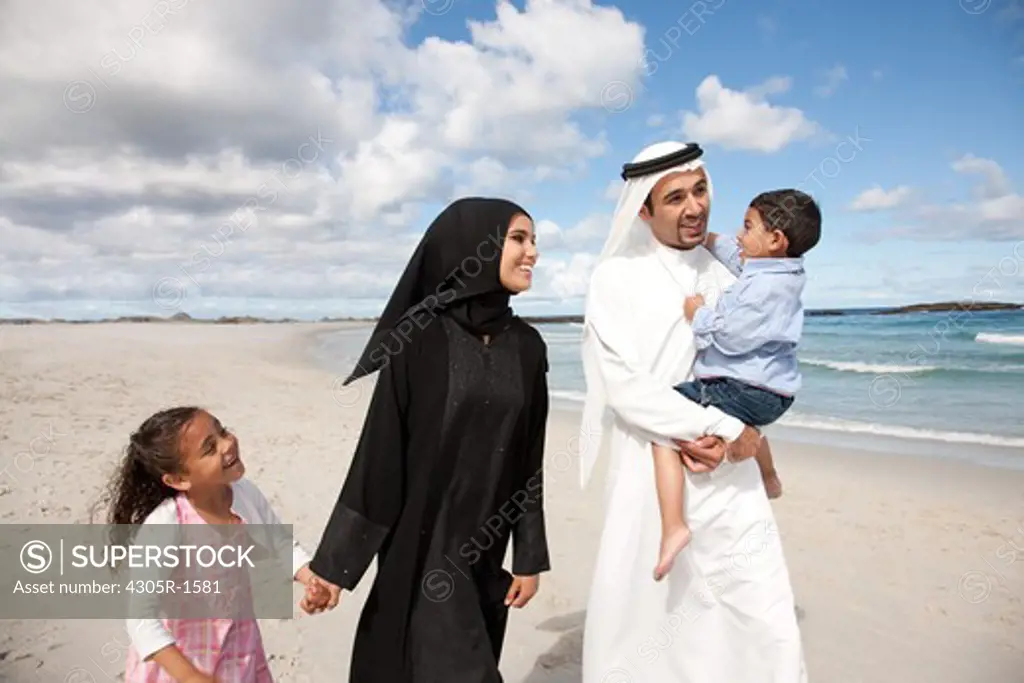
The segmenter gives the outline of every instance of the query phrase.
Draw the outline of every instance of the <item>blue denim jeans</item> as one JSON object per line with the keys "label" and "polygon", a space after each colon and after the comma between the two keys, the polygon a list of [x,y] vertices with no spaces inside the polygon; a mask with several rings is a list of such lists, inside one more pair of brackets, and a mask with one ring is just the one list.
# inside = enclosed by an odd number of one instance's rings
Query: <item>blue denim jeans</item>
{"label": "blue denim jeans", "polygon": [[732,378],[696,379],[673,387],[681,394],[703,406],[711,405],[752,427],[761,427],[773,423],[786,412],[793,402],[793,397],[783,396],[762,388],[747,384]]}

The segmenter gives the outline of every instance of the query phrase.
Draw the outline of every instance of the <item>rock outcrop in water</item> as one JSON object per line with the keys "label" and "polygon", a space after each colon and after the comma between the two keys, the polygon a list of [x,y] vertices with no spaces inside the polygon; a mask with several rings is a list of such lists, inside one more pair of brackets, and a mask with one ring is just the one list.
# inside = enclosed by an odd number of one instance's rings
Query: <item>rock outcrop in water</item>
{"label": "rock outcrop in water", "polygon": [[986,302],[966,301],[964,302],[945,302],[926,304],[918,304],[881,310],[875,313],[881,315],[889,315],[920,312],[967,311],[1018,310],[1024,308],[1021,304],[997,302]]}

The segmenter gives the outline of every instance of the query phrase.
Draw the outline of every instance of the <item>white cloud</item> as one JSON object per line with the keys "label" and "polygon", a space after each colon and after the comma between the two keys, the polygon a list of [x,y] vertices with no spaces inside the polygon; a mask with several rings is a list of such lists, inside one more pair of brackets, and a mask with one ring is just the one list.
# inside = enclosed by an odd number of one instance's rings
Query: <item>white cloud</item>
{"label": "white cloud", "polygon": [[975,188],[976,195],[983,199],[994,199],[1004,197],[1011,193],[1011,185],[1003,170],[999,164],[992,160],[978,157],[972,154],[966,154],[951,165],[954,170],[962,174],[973,174],[983,176],[983,182]]}
{"label": "white cloud", "polygon": [[822,76],[824,82],[815,89],[815,93],[820,97],[829,97],[836,92],[840,85],[848,80],[848,75],[845,66],[837,64],[824,72]]}
{"label": "white cloud", "polygon": [[563,229],[552,221],[540,221],[537,225],[537,233],[538,249],[542,251],[551,250],[563,250],[571,252],[597,252],[602,247],[611,227],[611,215],[596,213],[587,216],[570,228]]}
{"label": "white cloud", "polygon": [[981,181],[971,188],[972,200],[965,202],[953,202],[938,204],[923,203],[909,208],[914,222],[901,230],[901,235],[932,239],[978,240],[1017,240],[1024,237],[1024,197],[1015,190],[1000,165],[993,160],[967,154],[952,163],[951,168],[959,174],[981,176]]}
{"label": "white cloud", "polygon": [[[524,201],[537,183],[571,176],[607,148],[603,135],[590,135],[575,117],[586,110],[602,111],[602,89],[612,80],[636,85],[642,72],[643,29],[616,10],[587,0],[529,0],[522,9],[500,0],[492,20],[468,22],[469,38],[460,42],[431,36],[414,45],[406,38],[417,13],[382,0],[223,0],[214,4],[187,0],[84,0],[69,6],[57,0],[0,4],[0,148],[0,300],[15,304],[57,298],[145,302],[158,284],[174,277],[192,302],[198,297],[384,298],[435,208],[460,194],[497,193]],[[587,221],[553,235],[569,246],[595,241]]]}
{"label": "white cloud", "polygon": [[549,281],[549,289],[562,299],[577,299],[585,297],[589,283],[590,277],[597,260],[597,255],[580,253],[572,255],[568,260],[557,260],[547,266],[547,277]]}
{"label": "white cloud", "polygon": [[531,302],[544,301],[552,306],[551,311],[580,310],[588,286],[590,275],[596,263],[597,256],[610,230],[611,214],[591,213],[569,228],[563,228],[553,221],[544,219],[536,221],[537,244],[539,255],[536,281],[528,296],[521,300]]}
{"label": "white cloud", "polygon": [[618,202],[624,186],[624,182],[620,177],[615,179],[611,180],[605,189],[604,198],[613,202]]}
{"label": "white cloud", "polygon": [[742,91],[731,90],[723,86],[718,77],[712,74],[702,81],[696,91],[699,114],[688,111],[683,113],[683,130],[687,138],[697,140],[704,144],[717,144],[727,149],[773,153],[796,141],[807,139],[822,132],[818,124],[809,120],[800,109],[772,105],[766,100],[770,96],[786,92],[791,86],[790,78],[774,77],[755,87]]}
{"label": "white cloud", "polygon": [[860,193],[848,206],[848,210],[862,212],[875,211],[896,208],[909,198],[911,191],[909,186],[901,185],[887,191],[878,184]]}
{"label": "white cloud", "polygon": [[648,117],[646,123],[647,127],[659,127],[665,124],[666,119],[664,115],[660,114],[653,114]]}

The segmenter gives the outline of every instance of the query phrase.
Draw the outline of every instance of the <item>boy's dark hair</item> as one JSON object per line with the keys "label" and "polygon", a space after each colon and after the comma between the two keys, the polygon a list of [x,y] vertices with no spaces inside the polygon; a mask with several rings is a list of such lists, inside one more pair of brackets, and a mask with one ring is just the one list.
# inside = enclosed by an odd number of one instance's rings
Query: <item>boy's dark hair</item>
{"label": "boy's dark hair", "polygon": [[[130,437],[122,459],[107,486],[105,498],[108,505],[107,523],[113,525],[138,525],[166,499],[176,495],[177,491],[163,483],[161,475],[181,473],[181,459],[179,443],[182,430],[201,409],[194,406],[179,406],[160,411],[146,419]],[[113,527],[111,531],[115,545],[125,543],[128,529]]]}
{"label": "boy's dark hair", "polygon": [[795,189],[781,189],[761,193],[751,201],[750,207],[758,211],[768,231],[778,230],[783,233],[788,240],[787,257],[794,258],[802,256],[817,244],[820,238],[821,226],[821,215],[819,207],[810,195]]}

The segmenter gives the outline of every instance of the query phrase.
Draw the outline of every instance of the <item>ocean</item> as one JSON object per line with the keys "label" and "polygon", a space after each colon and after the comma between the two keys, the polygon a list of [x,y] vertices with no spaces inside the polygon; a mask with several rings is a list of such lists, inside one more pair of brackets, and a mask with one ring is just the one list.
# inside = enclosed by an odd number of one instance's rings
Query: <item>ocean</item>
{"label": "ocean", "polygon": [[[1024,468],[1024,310],[935,312],[883,315],[861,312],[807,317],[798,356],[804,384],[788,414],[766,431],[768,435],[807,442],[840,445],[966,459],[991,465]],[[577,323],[547,323],[536,325],[547,342],[550,366],[549,386],[553,402],[581,405],[585,389],[578,342],[582,327]],[[318,354],[335,372],[344,373],[352,367],[369,333],[369,328],[334,332],[324,340]]]}

